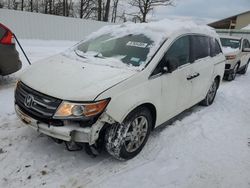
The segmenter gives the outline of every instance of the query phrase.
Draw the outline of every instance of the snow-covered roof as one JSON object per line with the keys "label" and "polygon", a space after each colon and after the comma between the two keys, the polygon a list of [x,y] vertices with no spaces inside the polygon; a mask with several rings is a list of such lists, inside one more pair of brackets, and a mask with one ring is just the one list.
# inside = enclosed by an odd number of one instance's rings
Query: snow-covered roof
{"label": "snow-covered roof", "polygon": [[147,23],[131,23],[133,22],[126,23],[119,25],[105,26],[96,32],[90,35],[87,39],[94,38],[101,35],[109,33],[115,37],[121,37],[130,34],[143,34],[151,39],[157,43],[160,40],[168,38],[173,34],[181,33],[197,33],[204,34],[212,36],[218,36],[213,28],[210,27],[206,25],[199,25],[192,21],[188,21],[174,20],[165,19],[160,21]]}
{"label": "snow-covered roof", "polygon": [[190,20],[186,21],[181,20],[177,20],[163,19],[164,20],[154,22],[146,23],[134,23],[130,22],[119,25],[104,26],[104,27],[88,36],[86,40],[92,39],[102,35],[109,34],[114,38],[118,38],[129,35],[129,34],[138,35],[142,34],[146,36],[154,42],[154,45],[150,49],[147,59],[148,61],[152,57],[155,52],[164,41],[174,35],[176,36],[188,33],[192,33],[203,34],[211,36],[218,38],[218,35],[214,29],[206,25],[199,25],[194,22]]}

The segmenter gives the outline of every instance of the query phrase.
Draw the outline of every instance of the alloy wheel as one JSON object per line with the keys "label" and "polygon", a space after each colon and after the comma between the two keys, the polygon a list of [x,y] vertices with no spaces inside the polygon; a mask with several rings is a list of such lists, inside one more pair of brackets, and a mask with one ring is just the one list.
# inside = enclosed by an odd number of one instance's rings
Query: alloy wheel
{"label": "alloy wheel", "polygon": [[125,138],[125,143],[124,143],[126,151],[131,153],[137,150],[142,144],[147,135],[148,129],[148,122],[147,118],[143,116],[138,116],[140,117],[136,117],[131,123]]}
{"label": "alloy wheel", "polygon": [[217,89],[217,85],[216,81],[214,81],[208,92],[208,96],[207,97],[210,104],[211,100],[212,102],[216,94]]}

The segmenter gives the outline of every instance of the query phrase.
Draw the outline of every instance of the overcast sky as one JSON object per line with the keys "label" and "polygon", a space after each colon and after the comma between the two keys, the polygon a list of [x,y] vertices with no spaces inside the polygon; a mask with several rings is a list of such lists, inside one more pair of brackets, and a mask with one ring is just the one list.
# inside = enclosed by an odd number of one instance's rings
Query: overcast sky
{"label": "overcast sky", "polygon": [[168,17],[175,17],[194,18],[194,19],[204,23],[208,23],[214,21],[234,15],[243,12],[250,10],[250,0],[176,0],[175,3],[176,5],[173,7],[162,7],[155,9],[154,13],[153,14],[155,19],[160,19]]}

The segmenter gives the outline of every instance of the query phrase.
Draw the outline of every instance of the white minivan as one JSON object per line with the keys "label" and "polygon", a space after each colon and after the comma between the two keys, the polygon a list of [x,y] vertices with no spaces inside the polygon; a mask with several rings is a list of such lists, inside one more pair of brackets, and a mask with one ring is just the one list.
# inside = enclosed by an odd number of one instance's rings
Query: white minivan
{"label": "white minivan", "polygon": [[141,151],[148,139],[150,133],[153,129],[174,117],[180,113],[198,103],[208,106],[213,103],[218,88],[223,77],[225,65],[225,57],[222,53],[219,38],[213,30],[206,26],[199,26],[191,22],[180,22],[165,20],[157,22],[138,24],[131,23],[105,27],[91,35],[68,51],[41,61],[34,64],[25,71],[17,84],[15,92],[15,105],[16,113],[23,122],[37,131],[58,140],[73,143],[86,143],[92,151],[104,145],[108,153],[119,159],[129,159],[135,156]]}

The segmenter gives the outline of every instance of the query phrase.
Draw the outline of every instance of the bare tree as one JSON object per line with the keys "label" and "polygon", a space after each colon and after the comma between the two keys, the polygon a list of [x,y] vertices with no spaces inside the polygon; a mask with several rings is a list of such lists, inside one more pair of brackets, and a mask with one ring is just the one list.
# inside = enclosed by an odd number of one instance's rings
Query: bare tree
{"label": "bare tree", "polygon": [[39,0],[35,0],[34,3],[34,11],[38,13],[39,11]]}
{"label": "bare tree", "polygon": [[67,0],[63,0],[63,16],[66,16],[66,8]]}
{"label": "bare tree", "polygon": [[[127,16],[132,17],[133,22],[146,22],[148,13],[153,10],[157,6],[165,6],[172,5],[173,0],[0,0],[0,7],[5,8],[17,10],[45,13],[46,14],[51,14],[70,17],[78,17],[86,19],[93,19],[107,22],[109,21],[115,23],[118,19],[122,21],[127,21]],[[132,13],[124,9],[122,6],[117,6],[121,3],[127,9],[127,3],[138,9],[138,12]]]}
{"label": "bare tree", "polygon": [[33,12],[33,0],[30,0],[30,12]]}
{"label": "bare tree", "polygon": [[16,10],[18,10],[18,2],[16,0],[12,0],[13,5],[13,9]]}
{"label": "bare tree", "polygon": [[24,0],[21,0],[21,11],[23,11],[24,7]]}
{"label": "bare tree", "polygon": [[139,18],[141,22],[146,22],[146,20],[148,13],[154,9],[155,7],[160,6],[168,6],[173,5],[173,0],[132,0],[128,3],[131,5],[139,9],[139,13],[133,15]]}
{"label": "bare tree", "polygon": [[97,12],[98,10],[98,16],[97,20],[100,21],[102,20],[102,0],[98,0],[98,7]]}
{"label": "bare tree", "polygon": [[43,5],[44,9],[44,13],[47,14],[54,14],[55,4],[55,0],[44,0]]}
{"label": "bare tree", "polygon": [[108,22],[109,19],[110,7],[111,0],[106,0],[105,10],[104,8],[105,12],[104,13],[103,20],[104,22]]}
{"label": "bare tree", "polygon": [[49,14],[52,14],[52,0],[49,0],[48,5],[49,3]]}
{"label": "bare tree", "polygon": [[113,0],[112,14],[111,17],[111,22],[115,23],[117,18],[117,12],[119,0]]}
{"label": "bare tree", "polygon": [[86,19],[90,18],[94,11],[96,11],[96,5],[95,0],[80,0],[80,8],[78,9],[79,11],[79,16],[80,18],[84,18]]}
{"label": "bare tree", "polygon": [[97,20],[99,21],[103,21],[107,22],[109,19],[110,8],[111,0],[98,0],[97,5]]}

